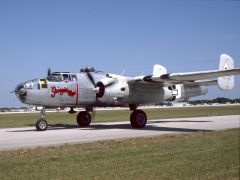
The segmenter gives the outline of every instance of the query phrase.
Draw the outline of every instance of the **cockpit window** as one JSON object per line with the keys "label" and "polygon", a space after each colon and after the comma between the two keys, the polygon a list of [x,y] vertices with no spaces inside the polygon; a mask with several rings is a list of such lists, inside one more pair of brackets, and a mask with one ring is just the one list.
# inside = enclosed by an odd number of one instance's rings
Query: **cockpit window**
{"label": "cockpit window", "polygon": [[58,82],[62,81],[62,77],[61,73],[54,73],[50,74],[47,78],[48,81]]}
{"label": "cockpit window", "polygon": [[63,80],[66,81],[71,81],[69,74],[62,74]]}
{"label": "cockpit window", "polygon": [[74,74],[71,75],[72,81],[77,81],[77,76]]}
{"label": "cockpit window", "polygon": [[73,74],[66,72],[55,72],[51,74],[47,77],[47,79],[48,81],[53,82],[57,82],[66,81],[64,82],[71,81],[77,81],[77,76],[74,74]]}

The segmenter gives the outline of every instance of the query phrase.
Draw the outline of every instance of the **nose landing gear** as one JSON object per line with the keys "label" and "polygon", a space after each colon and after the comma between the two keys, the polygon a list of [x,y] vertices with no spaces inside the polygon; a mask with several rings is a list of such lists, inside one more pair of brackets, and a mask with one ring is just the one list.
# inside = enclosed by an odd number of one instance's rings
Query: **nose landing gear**
{"label": "nose landing gear", "polygon": [[41,111],[41,116],[39,120],[37,121],[35,125],[37,130],[40,131],[45,131],[47,128],[48,124],[46,120],[44,119],[46,118],[45,107],[43,107],[43,109]]}
{"label": "nose landing gear", "polygon": [[[86,127],[90,125],[92,118],[89,112],[90,111],[94,111],[88,108],[86,108],[86,111],[82,111],[78,114],[76,119],[79,126],[84,127]],[[45,118],[46,118],[45,106],[44,108],[43,106],[43,109],[41,111],[41,115],[39,120],[37,120],[35,126],[38,131],[43,131],[47,130],[48,124]]]}

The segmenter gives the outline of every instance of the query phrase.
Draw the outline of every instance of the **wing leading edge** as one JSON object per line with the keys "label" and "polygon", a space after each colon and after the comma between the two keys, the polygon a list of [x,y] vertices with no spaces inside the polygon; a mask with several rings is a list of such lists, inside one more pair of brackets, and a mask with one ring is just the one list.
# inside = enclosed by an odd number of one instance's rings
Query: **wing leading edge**
{"label": "wing leading edge", "polygon": [[[240,69],[236,68],[234,69],[224,70],[206,71],[193,72],[183,73],[182,73],[164,74],[159,77],[153,76],[152,75],[151,80],[156,81],[163,82],[167,81],[182,82],[190,82],[198,80],[210,79],[219,77],[235,75],[240,74]],[[146,78],[145,79],[146,81]]]}

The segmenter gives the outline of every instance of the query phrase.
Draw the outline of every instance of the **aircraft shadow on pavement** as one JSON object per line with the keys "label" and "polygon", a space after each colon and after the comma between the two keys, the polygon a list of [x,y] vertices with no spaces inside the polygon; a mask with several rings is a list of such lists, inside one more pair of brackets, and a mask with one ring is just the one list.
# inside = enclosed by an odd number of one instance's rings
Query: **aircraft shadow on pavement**
{"label": "aircraft shadow on pavement", "polygon": [[[99,130],[118,129],[125,129],[143,131],[160,131],[179,132],[190,132],[207,131],[211,131],[209,130],[202,129],[182,128],[170,127],[164,126],[164,122],[165,123],[173,123],[171,122],[180,123],[193,123],[191,122],[197,123],[201,123],[212,122],[210,121],[194,121],[189,120],[173,121],[164,121],[158,120],[160,121],[148,121],[148,122],[145,128],[141,129],[133,129],[130,124],[95,124],[91,125],[88,127],[79,127],[78,125],[62,124],[57,124],[53,125],[49,124],[47,131],[54,130],[74,129],[78,129],[82,131],[87,130]],[[9,132],[23,132],[34,131],[38,132],[38,131],[34,129],[29,129],[31,130],[26,130],[8,131]],[[162,124],[163,126],[156,126],[153,124]]]}
{"label": "aircraft shadow on pavement", "polygon": [[193,123],[194,122],[198,123],[205,122],[213,122],[211,121],[202,120],[200,121],[201,120],[197,121],[191,120],[186,120],[172,121],[167,121],[155,120],[153,121],[148,121],[148,124],[155,123],[173,123],[184,122],[188,122]]}

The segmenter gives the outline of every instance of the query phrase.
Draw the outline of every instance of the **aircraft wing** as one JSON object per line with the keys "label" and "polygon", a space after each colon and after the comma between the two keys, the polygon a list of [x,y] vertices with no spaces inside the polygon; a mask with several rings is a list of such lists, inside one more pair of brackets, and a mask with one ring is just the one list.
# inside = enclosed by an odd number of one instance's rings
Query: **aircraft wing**
{"label": "aircraft wing", "polygon": [[153,83],[166,84],[182,84],[197,83],[196,81],[202,80],[211,79],[219,77],[230,76],[240,74],[240,68],[233,68],[235,69],[222,70],[202,71],[195,72],[179,73],[165,74],[158,76],[153,75],[147,76],[142,76],[136,77],[129,81],[134,81],[140,83]]}

